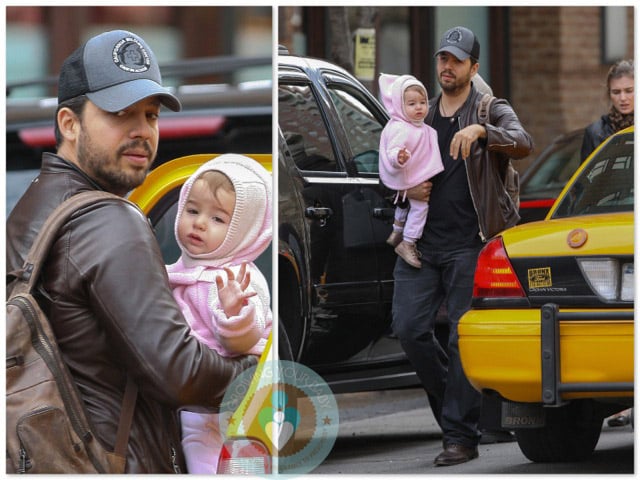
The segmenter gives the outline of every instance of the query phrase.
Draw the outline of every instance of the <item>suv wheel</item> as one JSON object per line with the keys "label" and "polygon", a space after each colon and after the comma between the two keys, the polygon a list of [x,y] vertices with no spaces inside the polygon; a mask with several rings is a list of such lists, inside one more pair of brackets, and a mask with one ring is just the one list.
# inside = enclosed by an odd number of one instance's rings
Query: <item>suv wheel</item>
{"label": "suv wheel", "polygon": [[538,428],[517,429],[515,433],[518,444],[523,454],[529,459],[535,462],[566,462],[582,460],[588,457],[593,453],[600,436],[603,418],[594,408],[593,402],[589,400],[572,402],[562,407],[545,409],[546,415],[546,423],[544,427]]}
{"label": "suv wheel", "polygon": [[278,329],[279,333],[278,348],[282,359],[297,361],[302,345],[304,330],[304,317],[302,309],[302,303],[300,287],[295,275],[287,262],[279,262],[278,279],[280,304],[278,309],[279,321]]}

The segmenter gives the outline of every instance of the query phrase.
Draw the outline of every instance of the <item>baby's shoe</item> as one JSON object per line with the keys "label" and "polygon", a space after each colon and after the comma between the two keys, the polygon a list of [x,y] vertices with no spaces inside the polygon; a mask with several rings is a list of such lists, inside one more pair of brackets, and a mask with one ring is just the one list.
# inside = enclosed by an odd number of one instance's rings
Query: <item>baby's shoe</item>
{"label": "baby's shoe", "polygon": [[416,244],[404,241],[402,241],[395,247],[395,253],[399,255],[405,262],[412,266],[416,268],[421,268],[420,254],[416,248]]}
{"label": "baby's shoe", "polygon": [[396,247],[402,240],[402,231],[399,231],[393,230],[389,236],[386,241],[386,243],[394,247]]}

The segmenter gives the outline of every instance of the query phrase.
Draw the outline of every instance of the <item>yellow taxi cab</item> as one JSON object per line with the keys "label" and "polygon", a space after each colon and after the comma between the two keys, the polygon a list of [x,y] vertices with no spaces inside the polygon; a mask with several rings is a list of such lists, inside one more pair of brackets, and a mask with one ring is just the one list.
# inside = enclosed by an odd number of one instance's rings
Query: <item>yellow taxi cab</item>
{"label": "yellow taxi cab", "polygon": [[634,128],[630,127],[613,135],[595,150],[570,179],[544,220],[517,226],[503,232],[488,242],[479,257],[475,275],[472,308],[459,321],[459,347],[464,370],[471,384],[485,395],[495,395],[503,400],[502,424],[515,432],[520,449],[528,459],[539,462],[574,461],[591,455],[599,439],[604,418],[633,405],[634,393]]}
{"label": "yellow taxi cab", "polygon": [[[272,459],[273,445],[267,431],[259,426],[250,413],[271,407],[263,384],[266,378],[270,389],[269,379],[264,374],[265,369],[273,359],[272,332],[257,366],[249,371],[251,377],[242,391],[243,397],[237,402],[231,402],[235,407],[234,411],[225,416],[227,425],[225,440],[218,462],[218,473],[227,474],[272,474]],[[162,164],[150,172],[143,184],[130,193],[129,199],[138,205],[147,216],[153,226],[166,264],[175,262],[180,254],[174,235],[174,226],[180,189],[185,181],[196,171],[199,166],[218,155],[212,154],[195,154],[174,159]],[[271,246],[255,262],[271,286]],[[246,154],[271,171],[271,154]]]}

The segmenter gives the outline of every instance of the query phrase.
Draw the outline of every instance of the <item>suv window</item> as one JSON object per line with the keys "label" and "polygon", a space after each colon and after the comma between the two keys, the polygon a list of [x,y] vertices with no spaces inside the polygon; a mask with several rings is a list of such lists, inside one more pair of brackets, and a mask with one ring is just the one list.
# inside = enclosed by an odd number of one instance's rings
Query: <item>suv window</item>
{"label": "suv window", "polygon": [[310,87],[302,85],[279,85],[278,121],[297,168],[304,171],[337,171],[336,160],[325,124],[316,100]]}
{"label": "suv window", "polygon": [[358,173],[378,173],[378,155],[380,135],[383,127],[361,100],[347,91],[331,85],[328,90],[343,127],[353,155],[353,160],[357,169]]}

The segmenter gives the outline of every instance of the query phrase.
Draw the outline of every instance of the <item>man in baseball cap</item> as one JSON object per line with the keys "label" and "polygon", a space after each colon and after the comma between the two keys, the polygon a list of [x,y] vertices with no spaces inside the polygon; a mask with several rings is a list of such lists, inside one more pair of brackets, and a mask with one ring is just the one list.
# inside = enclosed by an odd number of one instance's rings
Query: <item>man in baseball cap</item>
{"label": "man in baseball cap", "polygon": [[[176,409],[194,405],[208,412],[217,408],[230,382],[257,362],[255,355],[224,358],[189,334],[189,327],[169,287],[165,263],[149,221],[137,207],[105,199],[72,214],[51,246],[39,283],[45,295],[41,295],[62,353],[83,400],[92,429],[88,437],[110,453],[120,444],[119,425],[126,385],[132,382],[138,386],[133,415],[124,457],[109,453],[125,473],[178,473],[186,471]],[[29,249],[49,216],[59,204],[83,191],[104,191],[124,197],[144,181],[157,153],[159,138],[159,116],[163,105],[173,110],[180,110],[179,100],[163,86],[156,58],[144,40],[129,31],[115,30],[95,36],[70,55],[61,68],[55,126],[57,153],[43,152],[40,173],[14,207],[6,222],[6,271],[15,271],[24,265]],[[83,473],[70,468],[66,473]]]}
{"label": "man in baseball cap", "polygon": [[443,52],[448,52],[452,54],[461,61],[463,61],[470,57],[476,62],[479,60],[480,50],[480,45],[477,38],[473,32],[467,28],[461,26],[457,26],[447,30],[441,39],[440,46],[434,57]]}
{"label": "man in baseball cap", "polygon": [[122,30],[114,30],[97,35],[89,40],[70,55],[63,63],[59,77],[58,98],[59,103],[84,94],[98,107],[109,112],[119,111],[145,98],[157,96],[165,107],[178,112],[181,107],[179,100],[163,86],[160,71],[154,54],[144,40],[136,34]]}
{"label": "man in baseball cap", "polygon": [[[465,374],[458,346],[458,323],[471,306],[474,277],[478,256],[486,241],[500,231],[515,225],[519,219],[517,208],[501,180],[503,173],[499,170],[506,160],[525,158],[534,149],[531,137],[522,126],[512,107],[505,99],[497,98],[492,101],[488,122],[479,123],[477,111],[483,95],[474,80],[479,68],[480,45],[474,33],[466,27],[457,26],[445,31],[435,56],[436,76],[442,92],[430,98],[425,123],[436,130],[444,171],[427,182],[406,192],[410,198],[429,202],[429,221],[415,247],[421,253],[422,265],[419,270],[399,259],[394,268],[394,290],[392,300],[392,326],[427,393],[433,415],[442,430],[443,450],[434,459],[435,466],[444,467],[471,461],[479,456],[481,395],[471,384]],[[449,335],[446,352],[434,338],[439,304],[445,306]]]}

